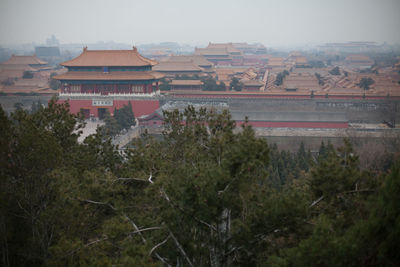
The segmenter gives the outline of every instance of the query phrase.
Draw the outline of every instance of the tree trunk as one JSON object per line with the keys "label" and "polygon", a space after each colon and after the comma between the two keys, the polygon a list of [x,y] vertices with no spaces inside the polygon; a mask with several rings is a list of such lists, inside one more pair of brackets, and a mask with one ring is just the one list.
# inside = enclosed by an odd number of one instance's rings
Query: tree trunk
{"label": "tree trunk", "polygon": [[210,263],[212,267],[225,267],[229,266],[231,262],[228,256],[226,255],[229,250],[227,243],[230,237],[231,210],[224,208],[220,216],[220,221],[217,227],[217,241],[214,247],[210,248]]}

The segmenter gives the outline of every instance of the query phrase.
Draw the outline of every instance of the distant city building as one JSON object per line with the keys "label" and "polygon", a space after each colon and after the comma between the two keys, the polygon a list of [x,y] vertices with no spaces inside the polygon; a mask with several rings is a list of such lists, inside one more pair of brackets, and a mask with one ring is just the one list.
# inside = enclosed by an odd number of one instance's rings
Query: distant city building
{"label": "distant city building", "polygon": [[329,43],[319,46],[319,50],[326,51],[332,51],[348,53],[360,53],[370,51],[374,51],[378,49],[379,49],[379,47],[376,42],[348,42],[344,43]]}
{"label": "distant city building", "polygon": [[35,53],[37,57],[47,58],[48,57],[59,57],[60,55],[60,51],[59,47],[55,46],[53,47],[41,46],[37,46],[39,47],[35,47]]}
{"label": "distant city building", "polygon": [[56,38],[54,34],[51,37],[46,40],[46,45],[51,47],[52,46],[59,46],[59,42]]}
{"label": "distant city building", "polygon": [[61,91],[60,96],[63,100],[70,99],[71,111],[75,113],[82,110],[86,117],[93,116],[103,118],[107,109],[112,115],[115,108],[120,108],[129,102],[131,102],[135,116],[139,116],[152,113],[159,105],[158,99],[151,99],[158,90],[158,81],[163,75],[152,70],[153,66],[158,63],[140,55],[135,47],[131,50],[89,50],[85,47],[82,53],[78,57],[60,64],[68,69],[67,73],[53,77],[61,81]]}
{"label": "distant city building", "polygon": [[0,62],[7,60],[9,57],[10,59],[11,54],[12,54],[10,49],[8,48],[4,48],[0,47]]}

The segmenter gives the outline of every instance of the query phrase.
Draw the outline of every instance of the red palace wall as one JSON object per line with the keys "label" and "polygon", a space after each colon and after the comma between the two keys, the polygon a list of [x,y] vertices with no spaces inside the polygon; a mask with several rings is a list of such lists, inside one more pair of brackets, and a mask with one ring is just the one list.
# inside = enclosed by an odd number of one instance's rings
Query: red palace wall
{"label": "red palace wall", "polygon": [[[341,128],[348,128],[348,123],[346,122],[281,122],[261,121],[250,121],[247,123],[253,127],[268,128],[336,128],[334,129]],[[240,125],[244,123],[243,121],[237,121],[237,124]]]}
{"label": "red palace wall", "polygon": [[[70,112],[76,114],[82,109],[90,109],[90,114],[95,117],[99,117],[98,110],[100,108],[106,108],[112,115],[114,112],[114,108],[119,109],[131,102],[132,107],[135,117],[139,117],[143,115],[148,115],[152,113],[160,107],[158,100],[113,100],[113,106],[92,106],[92,100],[69,100],[70,108]],[[63,102],[67,100],[60,100],[57,102]]]}
{"label": "red palace wall", "polygon": [[[255,128],[323,128],[327,129],[328,128],[337,129],[348,128],[348,122],[282,122],[260,121],[249,121],[248,124]],[[140,126],[159,126],[163,125],[163,121],[159,119],[155,119],[157,120],[140,121]],[[237,126],[243,125],[244,121],[236,121]]]}
{"label": "red palace wall", "polygon": [[[311,95],[294,95],[286,94],[278,95],[266,94],[262,94],[254,92],[254,94],[242,94],[238,93],[232,94],[233,93],[218,94],[196,93],[192,93],[176,92],[176,91],[171,93],[174,97],[187,98],[245,98],[247,99],[252,98],[256,98],[261,99],[259,98],[282,99],[311,99]],[[361,99],[374,100],[385,99],[387,96],[367,96],[363,97],[362,95],[329,95],[328,98],[331,99]],[[317,99],[324,99],[327,97],[323,95],[315,95],[314,98]],[[400,96],[391,96],[391,99],[400,99]],[[251,92],[253,91],[248,91]]]}

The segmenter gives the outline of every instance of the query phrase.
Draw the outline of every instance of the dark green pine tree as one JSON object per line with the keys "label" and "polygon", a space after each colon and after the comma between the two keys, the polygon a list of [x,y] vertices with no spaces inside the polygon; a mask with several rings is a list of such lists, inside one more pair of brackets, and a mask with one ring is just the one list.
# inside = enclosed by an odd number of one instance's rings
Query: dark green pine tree
{"label": "dark green pine tree", "polygon": [[135,119],[132,108],[131,102],[129,102],[128,105],[124,105],[123,108],[117,110],[117,108],[114,112],[114,117],[118,124],[121,129],[129,129],[130,127],[135,125]]}
{"label": "dark green pine tree", "polygon": [[[119,133],[122,129],[120,125],[117,121],[115,117],[116,116],[111,116],[111,114],[107,110],[104,115],[104,126],[101,127],[103,135],[109,136],[113,136]],[[113,112],[117,112],[116,108]]]}
{"label": "dark green pine tree", "polygon": [[300,144],[299,150],[298,151],[296,157],[298,164],[298,165],[301,170],[308,171],[309,167],[309,158],[305,150],[305,149],[304,145],[303,140]]}

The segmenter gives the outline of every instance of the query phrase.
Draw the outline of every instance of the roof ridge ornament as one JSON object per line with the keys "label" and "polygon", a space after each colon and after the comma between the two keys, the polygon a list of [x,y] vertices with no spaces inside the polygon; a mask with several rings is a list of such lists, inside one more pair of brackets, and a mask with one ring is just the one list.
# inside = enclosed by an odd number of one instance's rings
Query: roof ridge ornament
{"label": "roof ridge ornament", "polygon": [[87,46],[83,47],[83,52],[86,52],[87,50]]}
{"label": "roof ridge ornament", "polygon": [[132,47],[134,52],[137,52],[137,48],[138,47],[134,46]]}

